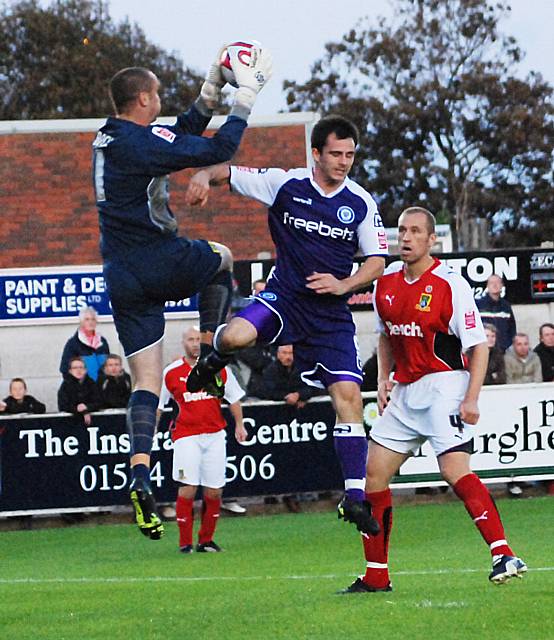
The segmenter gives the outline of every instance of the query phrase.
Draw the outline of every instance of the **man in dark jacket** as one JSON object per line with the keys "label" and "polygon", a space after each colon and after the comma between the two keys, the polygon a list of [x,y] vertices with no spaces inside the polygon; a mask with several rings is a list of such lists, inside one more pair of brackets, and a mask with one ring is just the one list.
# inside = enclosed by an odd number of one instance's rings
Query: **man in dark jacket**
{"label": "man in dark jacket", "polygon": [[111,408],[126,408],[131,392],[132,387],[130,375],[124,371],[121,356],[114,354],[109,354],[102,369],[99,374],[97,383],[102,399],[102,408],[106,409]]}
{"label": "man in dark jacket", "polygon": [[309,399],[318,393],[316,389],[304,383],[294,365],[293,345],[281,345],[277,351],[277,360],[269,364],[263,371],[260,395],[263,399],[284,401],[288,404],[297,408],[303,408]]}
{"label": "man in dark jacket", "polygon": [[541,363],[543,382],[550,382],[554,381],[554,324],[550,323],[543,323],[539,329],[539,334],[540,342],[534,349],[535,353],[539,356]]}
{"label": "man in dark jacket", "polygon": [[74,357],[70,360],[68,373],[58,391],[58,405],[59,411],[69,412],[82,417],[84,422],[87,426],[91,424],[90,412],[97,411],[102,407],[101,396],[96,384],[87,374],[86,366],[83,360],[78,357]]}
{"label": "man in dark jacket", "polygon": [[516,323],[511,304],[506,299],[501,297],[503,286],[503,281],[500,276],[493,274],[488,278],[487,283],[486,295],[476,301],[477,306],[483,322],[493,324],[497,330],[497,335],[496,346],[504,353],[511,345],[516,333]]}
{"label": "man in dark jacket", "polygon": [[96,331],[97,321],[97,311],[92,307],[86,307],[79,312],[79,328],[71,338],[67,341],[63,351],[60,366],[60,371],[65,377],[68,372],[71,357],[81,357],[85,363],[89,377],[96,381],[100,370],[110,352],[109,346],[107,340]]}

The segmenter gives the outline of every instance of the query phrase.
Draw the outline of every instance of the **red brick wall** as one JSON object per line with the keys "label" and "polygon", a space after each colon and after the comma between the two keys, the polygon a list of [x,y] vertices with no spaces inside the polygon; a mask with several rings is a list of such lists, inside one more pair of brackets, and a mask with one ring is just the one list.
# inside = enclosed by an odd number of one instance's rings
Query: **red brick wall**
{"label": "red brick wall", "polygon": [[[0,255],[0,268],[88,264],[100,264],[98,225],[91,180],[91,144],[95,133],[20,133],[0,135],[0,209],[2,248]],[[188,208],[182,203],[190,171],[171,175],[171,205],[179,221],[180,234],[195,238],[204,238],[225,243],[231,248],[237,260],[255,258],[260,251],[273,251],[266,222],[266,209],[253,201],[229,193],[225,188],[214,189],[206,208]],[[232,162],[253,166],[278,166],[286,169],[306,165],[304,124],[266,127],[252,127],[247,130],[239,152]]]}

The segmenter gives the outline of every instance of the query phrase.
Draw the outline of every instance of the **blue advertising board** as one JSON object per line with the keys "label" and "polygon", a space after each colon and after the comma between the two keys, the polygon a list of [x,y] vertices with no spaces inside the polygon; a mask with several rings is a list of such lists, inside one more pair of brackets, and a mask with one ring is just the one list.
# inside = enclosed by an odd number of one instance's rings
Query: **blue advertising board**
{"label": "blue advertising board", "polygon": [[[82,266],[54,267],[0,270],[0,324],[42,323],[73,318],[84,308],[88,306],[94,307],[100,316],[106,318],[112,315],[101,266],[88,265]],[[166,302],[166,313],[172,316],[187,317],[196,317],[198,308],[197,303],[197,295],[189,299]]]}

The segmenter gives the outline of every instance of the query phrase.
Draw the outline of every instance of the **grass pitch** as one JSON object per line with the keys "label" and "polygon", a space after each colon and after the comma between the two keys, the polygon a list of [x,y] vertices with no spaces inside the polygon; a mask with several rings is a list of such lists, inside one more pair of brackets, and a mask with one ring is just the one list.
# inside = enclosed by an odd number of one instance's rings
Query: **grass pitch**
{"label": "grass pitch", "polygon": [[526,577],[496,588],[487,581],[491,557],[461,503],[407,506],[395,508],[390,563],[394,592],[339,596],[334,592],[348,585],[364,567],[361,544],[352,526],[336,520],[334,513],[313,513],[221,519],[216,538],[226,551],[222,554],[178,554],[176,525],[168,524],[163,541],[149,541],[129,524],[0,533],[0,625],[2,637],[18,640],[161,639],[227,640],[374,639],[471,639],[536,640],[553,638],[552,616],[554,597],[553,499],[548,497],[517,501],[500,500],[499,505],[511,544],[530,566]]}

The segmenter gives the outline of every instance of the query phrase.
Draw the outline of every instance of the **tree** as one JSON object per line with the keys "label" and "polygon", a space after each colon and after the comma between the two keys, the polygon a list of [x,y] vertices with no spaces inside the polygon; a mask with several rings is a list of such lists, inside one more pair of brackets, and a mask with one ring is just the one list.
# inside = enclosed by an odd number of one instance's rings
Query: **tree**
{"label": "tree", "polygon": [[162,85],[162,101],[165,114],[174,114],[190,103],[197,95],[201,79],[195,72],[184,68],[183,62],[177,57],[148,42],[143,32],[138,26],[127,21],[115,25],[108,13],[107,4],[100,0],[57,0],[44,9],[37,0],[23,0],[11,5],[5,5],[0,11],[0,97],[0,119],[72,118],[103,117],[113,112],[106,89],[110,79],[121,67],[140,66],[152,69],[158,76]]}
{"label": "tree", "polygon": [[510,9],[502,2],[493,4],[485,0],[394,0],[394,19],[379,18],[376,28],[365,18],[337,43],[328,43],[323,57],[312,66],[312,76],[305,84],[285,81],[289,109],[342,113],[356,122],[362,133],[356,177],[378,196],[386,223],[393,226],[402,208],[419,203],[437,213],[440,221],[452,221],[455,239],[464,248],[472,248],[471,232],[483,220],[491,230],[493,244],[531,244],[554,236],[552,209],[554,120],[552,89],[537,72],[522,80],[510,75],[523,55],[514,38],[499,35],[499,21]]}

